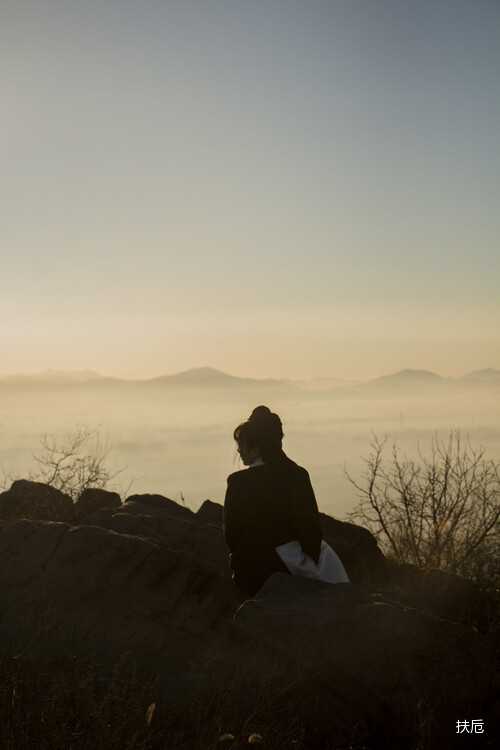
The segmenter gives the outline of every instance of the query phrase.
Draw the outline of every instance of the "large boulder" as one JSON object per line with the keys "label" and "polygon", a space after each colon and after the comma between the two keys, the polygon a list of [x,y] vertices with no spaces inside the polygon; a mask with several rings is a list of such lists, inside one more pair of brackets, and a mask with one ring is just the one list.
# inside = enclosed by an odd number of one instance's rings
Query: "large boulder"
{"label": "large boulder", "polygon": [[387,565],[385,575],[379,578],[373,585],[376,591],[394,600],[445,619],[456,621],[471,625],[489,634],[499,630],[500,598],[496,592],[482,590],[479,585],[454,573],[434,568],[423,570],[412,564],[398,564],[392,563]]}
{"label": "large boulder", "polygon": [[75,516],[78,523],[95,511],[102,508],[113,508],[120,507],[122,503],[119,493],[112,492],[99,488],[87,488],[79,496],[74,506]]}
{"label": "large boulder", "polygon": [[135,535],[176,550],[183,550],[210,562],[222,572],[229,574],[228,552],[222,532],[221,526],[216,526],[210,521],[171,500],[160,495],[143,494],[130,496],[121,507],[101,509],[83,519],[83,523],[100,526],[124,534]]}
{"label": "large boulder", "polygon": [[50,486],[42,483],[26,480],[16,480],[9,490],[0,494],[0,519],[11,522],[24,518],[34,520],[47,520],[71,523],[75,521],[73,502],[69,496]]}
{"label": "large boulder", "polygon": [[372,533],[366,529],[352,523],[338,520],[324,513],[320,513],[324,539],[333,548],[340,558],[345,568],[351,582],[358,584],[363,583],[370,583],[384,576],[386,564],[385,557],[379,548],[376,540]]}
{"label": "large boulder", "polygon": [[473,622],[484,617],[492,619],[495,615],[495,606],[499,603],[494,597],[482,591],[476,583],[451,572],[432,568],[424,571],[418,585],[415,589],[413,604],[416,608],[431,612],[442,618],[458,621]]}
{"label": "large boulder", "polygon": [[[231,583],[220,519],[221,507],[212,502],[197,514],[159,495],[134,495],[121,506],[97,509],[83,519],[82,525],[26,520],[0,522],[0,638],[15,643],[17,653],[40,655],[96,654],[99,663],[158,682],[153,699],[167,712],[177,705],[188,717],[194,698],[218,721],[218,709],[224,705],[224,728],[237,727],[242,715],[251,716],[258,702],[269,703],[271,724],[276,716],[299,717],[300,726],[311,731],[310,749],[330,747],[332,738],[338,738],[337,746],[383,747],[387,750],[416,747],[453,747],[456,740],[455,724],[458,719],[481,718],[493,728],[488,692],[494,658],[491,642],[468,626],[430,615],[429,599],[442,601],[441,616],[459,617],[460,602],[473,600],[477,591],[468,582],[407,566],[390,574],[370,534],[357,527],[323,517],[326,540],[339,552],[352,578],[358,575],[363,587],[351,584],[332,585],[284,574],[273,575],[252,600],[244,601]],[[370,559],[376,575],[368,585]],[[362,563],[349,558],[357,552]]]}
{"label": "large boulder", "polygon": [[198,510],[197,515],[206,521],[222,529],[223,519],[223,505],[207,499],[202,504]]}
{"label": "large boulder", "polygon": [[4,615],[0,627],[4,640],[21,639],[38,653],[64,649],[76,653],[89,649],[112,663],[127,654],[128,661],[139,669],[176,674],[193,671],[208,643],[222,631],[239,600],[228,576],[224,576],[210,562],[154,543],[149,540],[91,526],[70,526],[66,524],[21,520],[0,531],[0,609]]}
{"label": "large boulder", "polygon": [[290,665],[290,679],[297,679],[297,691],[304,690],[304,702],[314,697],[316,729],[321,726],[329,736],[341,735],[346,728],[357,726],[358,738],[363,737],[371,747],[414,747],[422,736],[422,725],[426,722],[425,730],[433,739],[433,747],[454,747],[456,740],[455,724],[458,718],[479,717],[487,721],[487,704],[493,648],[487,639],[461,624],[443,620],[407,607],[399,606],[352,584],[332,585],[279,573],[272,576],[253,599],[242,604],[233,617],[231,637],[243,654],[245,642],[254,644],[255,651],[251,658],[252,663],[272,663],[272,655],[279,656],[280,663]]}

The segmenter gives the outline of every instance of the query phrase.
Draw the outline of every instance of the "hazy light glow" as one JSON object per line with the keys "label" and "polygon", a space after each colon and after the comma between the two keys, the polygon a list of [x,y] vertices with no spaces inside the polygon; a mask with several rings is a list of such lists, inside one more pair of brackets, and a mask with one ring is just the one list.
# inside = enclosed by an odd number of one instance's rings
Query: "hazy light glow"
{"label": "hazy light glow", "polygon": [[425,368],[457,375],[481,367],[500,367],[498,287],[499,242],[500,6],[486,0],[398,1],[388,0],[239,3],[228,0],[174,2],[95,0],[69,4],[59,0],[4,0],[0,36],[0,92],[5,111],[0,138],[2,154],[0,236],[3,286],[0,298],[2,372],[87,368],[110,374],[146,377],[203,365],[253,377],[333,375],[363,379],[405,367]]}

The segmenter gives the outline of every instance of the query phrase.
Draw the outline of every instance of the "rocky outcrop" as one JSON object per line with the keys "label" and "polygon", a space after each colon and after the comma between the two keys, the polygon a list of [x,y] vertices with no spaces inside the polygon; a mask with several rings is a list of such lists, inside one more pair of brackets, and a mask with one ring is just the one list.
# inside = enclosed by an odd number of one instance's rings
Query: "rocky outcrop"
{"label": "rocky outcrop", "polygon": [[342,561],[351,582],[358,583],[369,583],[381,578],[384,574],[386,562],[383,554],[379,548],[375,538],[367,529],[348,522],[340,521],[326,514],[320,513],[324,539],[336,552]]}
{"label": "rocky outcrop", "polygon": [[453,573],[438,569],[423,570],[412,564],[398,564],[390,562],[385,566],[384,574],[375,578],[371,585],[372,589],[390,599],[445,619],[451,620],[473,626],[481,632],[491,633],[500,631],[500,600],[494,592],[484,591],[474,582]]}
{"label": "rocky outcrop", "polygon": [[57,521],[67,523],[77,523],[94,511],[101,508],[114,508],[121,506],[121,499],[118,493],[112,492],[97,488],[91,488],[85,489],[74,504],[70,496],[51,486],[38,482],[27,480],[18,480],[13,482],[10,489],[0,495],[0,520],[11,522],[23,519]]}
{"label": "rocky outcrop", "polygon": [[[170,707],[191,705],[194,693],[206,705],[218,695],[235,727],[242,710],[249,715],[273,679],[273,694],[285,705],[316,733],[339,738],[339,746],[349,745],[353,736],[358,746],[393,748],[425,747],[425,733],[432,737],[435,748],[455,747],[455,721],[465,718],[480,718],[493,727],[491,689],[494,658],[493,642],[475,630],[480,612],[491,620],[494,615],[474,583],[440,571],[423,572],[413,566],[389,566],[369,531],[322,515],[324,536],[341,557],[352,583],[331,585],[282,574],[272,576],[253,599],[244,601],[231,582],[226,546],[221,529],[222,506],[207,500],[197,513],[160,495],[134,495],[122,504],[114,493],[88,493],[74,508],[63,494],[32,482],[17,482],[0,499],[0,574],[0,635],[4,643],[12,642],[25,653],[39,654],[92,652],[102,665],[117,665],[131,673],[156,677],[155,700]],[[32,519],[38,514],[68,516],[73,512],[72,523]]]}
{"label": "rocky outcrop", "polygon": [[85,518],[83,523],[100,526],[118,533],[133,535],[147,539],[157,544],[177,550],[181,550],[210,562],[222,572],[229,574],[228,554],[222,533],[222,528],[207,521],[201,516],[167,498],[159,495],[144,494],[130,496],[125,503],[118,508],[101,509]]}
{"label": "rocky outcrop", "polygon": [[78,498],[74,506],[75,515],[77,522],[81,522],[84,518],[88,516],[93,512],[102,508],[113,508],[120,507],[122,503],[119,493],[107,491],[99,488],[88,488],[83,491]]}
{"label": "rocky outcrop", "polygon": [[74,523],[76,519],[72,500],[69,496],[50,486],[37,482],[25,480],[16,480],[9,490],[0,494],[0,519],[11,522],[23,518],[35,520],[50,520]]}
{"label": "rocky outcrop", "polygon": [[302,679],[321,686],[314,691],[319,712],[315,717],[332,731],[342,729],[347,719],[365,728],[366,740],[377,746],[413,747],[417,737],[417,729],[425,719],[437,747],[453,746],[453,718],[464,715],[484,716],[484,703],[488,693],[493,649],[488,640],[462,625],[436,618],[411,608],[401,606],[351,584],[330,585],[280,573],[273,576],[266,582],[255,599],[244,602],[234,615],[232,637],[259,645],[277,655],[297,673],[297,663],[302,665]]}
{"label": "rocky outcrop", "polygon": [[[197,555],[213,563],[222,572],[229,573],[227,548],[222,535],[222,506],[209,500],[205,501],[196,513],[160,495],[133,495],[122,504],[119,494],[95,488],[85,490],[73,506],[69,497],[46,485],[22,480],[14,483],[9,491],[0,496],[0,519],[10,521],[26,518],[33,520],[49,520],[100,526],[117,532],[143,537],[161,545],[165,545]],[[386,562],[372,534],[365,529],[350,523],[339,521],[325,514],[321,514],[325,539],[335,550],[340,557],[352,583],[366,583],[380,578]]]}
{"label": "rocky outcrop", "polygon": [[211,523],[219,528],[222,528],[223,518],[223,506],[217,503],[207,499],[201,505],[197,512],[198,516],[208,522]]}
{"label": "rocky outcrop", "polygon": [[12,640],[23,634],[25,642],[37,652],[51,651],[60,643],[76,651],[91,645],[92,649],[112,662],[128,652],[128,660],[144,670],[152,669],[171,674],[189,671],[212,640],[222,631],[238,603],[238,598],[228,576],[224,576],[209,562],[142,538],[91,526],[74,527],[60,523],[21,520],[0,532],[0,608],[3,614],[1,626],[3,637]]}

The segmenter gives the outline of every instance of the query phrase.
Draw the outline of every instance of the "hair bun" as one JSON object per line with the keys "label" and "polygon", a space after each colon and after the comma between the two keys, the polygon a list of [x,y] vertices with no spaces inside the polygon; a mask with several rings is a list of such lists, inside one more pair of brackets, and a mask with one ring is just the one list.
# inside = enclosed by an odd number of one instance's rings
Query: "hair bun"
{"label": "hair bun", "polygon": [[262,405],[255,407],[247,421],[237,426],[234,432],[234,437],[239,446],[245,445],[251,448],[256,447],[260,450],[260,455],[265,463],[281,460],[283,453],[281,447],[281,443],[283,436],[282,424],[278,415],[274,413],[266,406]]}
{"label": "hair bun", "polygon": [[273,415],[269,408],[263,405],[260,405],[253,409],[248,421],[254,423],[264,423],[272,421],[272,418],[278,415]]}
{"label": "hair bun", "polygon": [[260,431],[265,431],[261,434],[266,434],[268,438],[275,442],[280,442],[283,437],[283,432],[281,419],[277,414],[272,412],[267,406],[261,405],[254,408],[248,420],[248,424],[253,426]]}

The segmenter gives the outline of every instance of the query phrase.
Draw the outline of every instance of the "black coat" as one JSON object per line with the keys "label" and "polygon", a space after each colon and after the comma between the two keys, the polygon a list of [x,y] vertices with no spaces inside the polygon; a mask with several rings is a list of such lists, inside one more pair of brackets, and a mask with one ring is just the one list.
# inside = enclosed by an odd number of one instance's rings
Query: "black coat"
{"label": "black coat", "polygon": [[281,453],[279,460],[233,473],[229,476],[224,508],[224,534],[230,553],[230,560],[235,583],[249,593],[255,593],[271,574],[278,571],[289,572],[274,548],[294,540],[300,541],[303,550],[317,562],[319,556],[322,532],[317,505],[308,472]]}

